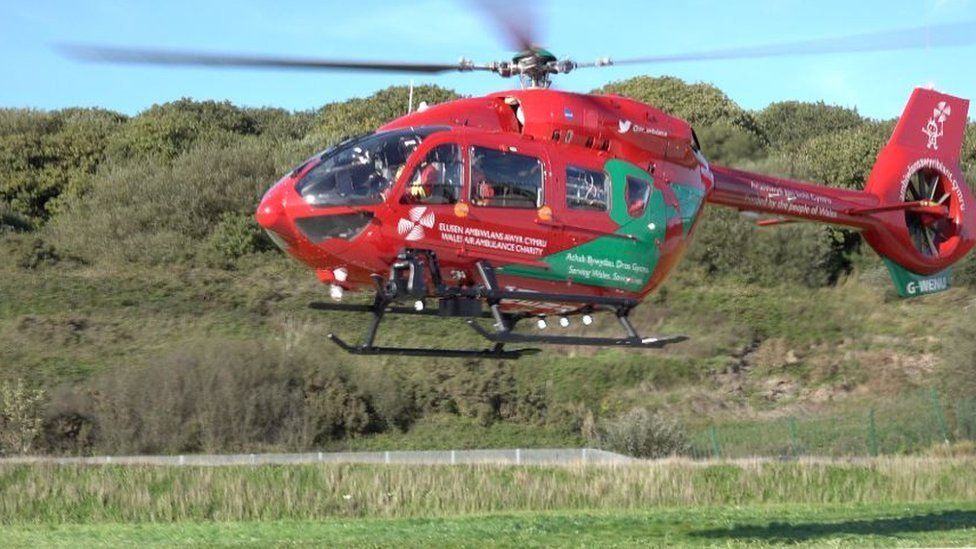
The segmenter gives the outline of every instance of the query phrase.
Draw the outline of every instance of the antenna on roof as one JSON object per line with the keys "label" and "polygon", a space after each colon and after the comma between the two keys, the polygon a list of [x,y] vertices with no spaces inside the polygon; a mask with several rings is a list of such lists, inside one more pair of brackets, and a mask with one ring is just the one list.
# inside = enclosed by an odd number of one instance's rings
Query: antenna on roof
{"label": "antenna on roof", "polygon": [[413,108],[414,82],[411,78],[409,88],[409,95],[408,114],[413,113]]}

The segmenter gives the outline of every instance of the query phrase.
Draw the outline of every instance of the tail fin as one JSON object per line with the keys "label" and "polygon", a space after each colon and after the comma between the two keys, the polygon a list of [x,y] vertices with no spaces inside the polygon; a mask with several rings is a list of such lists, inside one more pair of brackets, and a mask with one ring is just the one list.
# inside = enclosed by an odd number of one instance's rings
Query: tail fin
{"label": "tail fin", "polygon": [[968,119],[969,101],[926,89],[915,89],[888,143],[880,153],[864,191],[879,198],[880,207],[870,214],[878,222],[864,233],[865,239],[885,259],[900,295],[912,297],[949,288],[949,268],[969,251],[976,242],[976,204],[963,178],[960,161],[965,129]]}
{"label": "tail fin", "polygon": [[897,125],[889,142],[889,146],[894,146],[915,151],[920,156],[933,156],[948,162],[959,162],[968,116],[969,101],[932,90],[919,88],[914,91]]}

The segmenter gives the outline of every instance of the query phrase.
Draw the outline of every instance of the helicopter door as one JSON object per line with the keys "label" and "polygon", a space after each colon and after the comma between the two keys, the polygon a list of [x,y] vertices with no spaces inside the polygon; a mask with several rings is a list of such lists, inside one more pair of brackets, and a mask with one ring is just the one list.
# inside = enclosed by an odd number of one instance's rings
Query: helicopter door
{"label": "helicopter door", "polygon": [[464,228],[466,233],[464,241],[467,248],[490,259],[494,258],[499,262],[534,263],[546,255],[550,234],[549,226],[538,222],[540,210],[546,203],[547,160],[541,147],[532,143],[523,143],[513,146],[508,142],[486,142],[473,142],[468,146],[469,166],[469,196],[472,206]]}

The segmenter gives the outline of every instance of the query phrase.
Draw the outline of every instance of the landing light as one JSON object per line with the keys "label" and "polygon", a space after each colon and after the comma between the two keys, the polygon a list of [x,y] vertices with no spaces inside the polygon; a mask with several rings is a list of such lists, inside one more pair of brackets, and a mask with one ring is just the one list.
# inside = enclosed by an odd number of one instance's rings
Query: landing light
{"label": "landing light", "polygon": [[547,328],[547,323],[545,319],[540,318],[539,320],[538,318],[537,325],[538,329],[543,330]]}
{"label": "landing light", "polygon": [[583,315],[582,318],[582,323],[587,326],[591,325],[593,323],[593,319],[591,315]]}
{"label": "landing light", "polygon": [[334,284],[330,286],[330,296],[333,300],[337,301],[341,301],[344,295],[344,291],[342,287]]}
{"label": "landing light", "polygon": [[559,323],[561,327],[565,328],[569,327],[570,323],[570,319],[564,316],[559,319]]}
{"label": "landing light", "polygon": [[346,268],[336,268],[333,273],[335,280],[339,282],[345,282],[348,277],[348,272]]}

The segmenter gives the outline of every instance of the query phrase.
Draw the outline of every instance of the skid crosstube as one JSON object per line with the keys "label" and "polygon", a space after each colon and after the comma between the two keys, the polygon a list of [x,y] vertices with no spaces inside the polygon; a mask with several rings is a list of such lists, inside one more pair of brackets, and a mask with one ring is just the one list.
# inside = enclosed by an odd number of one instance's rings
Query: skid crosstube
{"label": "skid crosstube", "polygon": [[500,331],[496,332],[491,332],[473,320],[469,320],[468,325],[476,332],[483,337],[494,343],[514,343],[518,344],[527,343],[580,346],[604,346],[609,347],[618,346],[634,348],[659,349],[667,345],[687,340],[687,336],[649,337],[644,338],[638,337],[617,338],[603,337],[534,335]]}
{"label": "skid crosstube", "polygon": [[[640,336],[628,318],[631,310],[640,303],[634,298],[535,292],[503,289],[499,286],[492,266],[486,261],[477,262],[477,272],[480,284],[464,287],[447,286],[442,278],[435,253],[425,250],[406,249],[401,252],[392,267],[389,280],[373,274],[377,290],[372,304],[311,303],[309,307],[321,310],[366,313],[372,316],[362,344],[352,345],[334,334],[328,334],[329,339],[349,353],[360,355],[388,355],[418,357],[517,359],[525,355],[539,353],[539,348],[506,349],[505,344],[534,344],[623,347],[641,349],[656,349],[688,339],[684,336],[644,338]],[[493,344],[489,349],[436,349],[417,347],[386,347],[373,345],[383,317],[388,314],[465,317],[473,330]],[[514,302],[527,301],[557,303],[575,306],[578,312],[588,313],[600,309],[613,311],[627,336],[618,338],[604,337],[531,335],[514,332],[515,324],[533,314],[502,312],[502,301]],[[477,322],[477,317],[494,319],[494,331],[485,328]],[[423,298],[438,299],[439,308],[427,309],[423,304]],[[404,307],[396,304],[408,299],[418,300],[417,307]],[[427,289],[424,273],[428,269],[433,288]],[[483,303],[488,305],[488,311],[483,310]]]}

